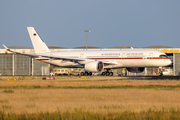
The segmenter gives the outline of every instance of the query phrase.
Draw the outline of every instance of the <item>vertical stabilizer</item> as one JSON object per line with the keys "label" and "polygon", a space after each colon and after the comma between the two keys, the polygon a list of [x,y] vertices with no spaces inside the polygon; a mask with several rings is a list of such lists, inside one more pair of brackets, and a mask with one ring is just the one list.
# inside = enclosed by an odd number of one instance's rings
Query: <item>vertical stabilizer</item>
{"label": "vertical stabilizer", "polygon": [[33,27],[27,27],[27,29],[29,33],[31,40],[36,54],[37,53],[41,53],[50,52],[49,48],[47,46],[44,42],[45,41],[42,41],[40,37],[37,33]]}

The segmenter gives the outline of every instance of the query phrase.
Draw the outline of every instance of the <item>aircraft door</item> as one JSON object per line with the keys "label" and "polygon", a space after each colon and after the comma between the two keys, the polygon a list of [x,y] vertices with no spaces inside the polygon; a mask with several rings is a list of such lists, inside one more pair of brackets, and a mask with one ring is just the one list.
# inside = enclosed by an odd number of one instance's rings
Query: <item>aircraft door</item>
{"label": "aircraft door", "polygon": [[150,53],[149,56],[149,60],[152,60],[153,58],[153,53]]}
{"label": "aircraft door", "polygon": [[83,53],[81,53],[80,56],[80,58],[83,58]]}
{"label": "aircraft door", "polygon": [[125,53],[122,53],[122,57],[121,57],[123,61],[125,58]]}

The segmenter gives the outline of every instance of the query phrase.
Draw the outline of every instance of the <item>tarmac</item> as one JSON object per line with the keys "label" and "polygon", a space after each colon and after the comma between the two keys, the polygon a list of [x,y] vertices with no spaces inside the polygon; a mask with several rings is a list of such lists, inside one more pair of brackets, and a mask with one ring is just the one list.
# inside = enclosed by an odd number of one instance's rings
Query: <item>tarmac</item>
{"label": "tarmac", "polygon": [[[180,80],[180,76],[129,76],[131,77],[127,77],[128,81],[129,79],[134,80]],[[126,79],[127,78],[125,78],[125,79]]]}

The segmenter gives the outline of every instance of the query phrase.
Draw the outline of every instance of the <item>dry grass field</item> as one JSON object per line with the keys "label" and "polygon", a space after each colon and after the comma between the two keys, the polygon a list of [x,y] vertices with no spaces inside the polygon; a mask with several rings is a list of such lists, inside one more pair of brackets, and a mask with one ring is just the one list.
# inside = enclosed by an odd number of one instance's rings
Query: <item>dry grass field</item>
{"label": "dry grass field", "polygon": [[20,77],[18,76],[10,78],[16,78],[16,81],[7,81],[7,79],[11,77],[5,76],[6,77],[1,76],[0,79],[0,110],[6,113],[13,113],[18,114],[27,113],[50,112],[50,113],[59,111],[63,113],[68,111],[70,113],[81,111],[99,114],[107,114],[112,113],[116,114],[125,112],[125,111],[138,113],[151,110],[155,111],[162,110],[168,111],[172,109],[175,110],[180,110],[180,81],[176,80],[125,80],[121,77],[86,77],[86,79],[82,79],[76,76],[58,77],[54,80],[42,80],[42,77]]}

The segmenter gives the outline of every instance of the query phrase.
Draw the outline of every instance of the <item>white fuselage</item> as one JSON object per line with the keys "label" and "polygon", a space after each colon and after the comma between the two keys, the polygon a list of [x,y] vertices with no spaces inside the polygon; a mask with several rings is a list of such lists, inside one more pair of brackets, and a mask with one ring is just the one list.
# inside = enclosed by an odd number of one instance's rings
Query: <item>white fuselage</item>
{"label": "white fuselage", "polygon": [[[104,64],[104,68],[113,68],[132,67],[154,67],[167,66],[171,64],[171,60],[167,57],[160,57],[160,55],[162,55],[166,56],[165,53],[158,51],[154,50],[138,49],[132,49],[128,50],[100,50],[92,51],[94,50],[72,51],[60,51],[43,53],[41,54],[55,56],[59,56],[69,58],[87,58],[87,60],[86,62],[97,60],[102,61],[107,61],[111,63],[113,63],[108,65]],[[59,59],[40,58],[39,58],[37,58],[41,61],[42,61],[59,66],[64,67],[79,67],[79,68],[83,67],[81,64],[73,62],[63,60]]]}

